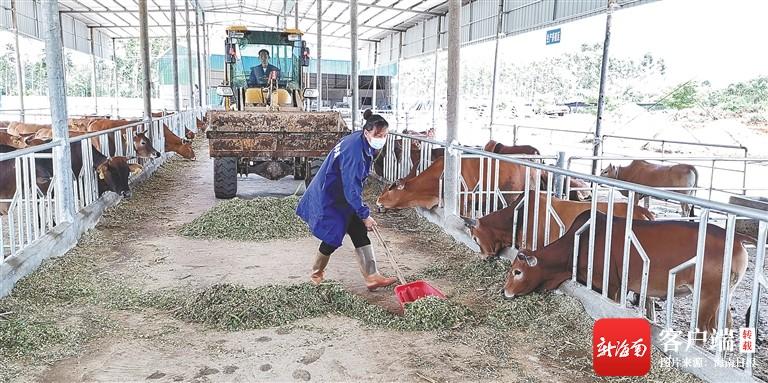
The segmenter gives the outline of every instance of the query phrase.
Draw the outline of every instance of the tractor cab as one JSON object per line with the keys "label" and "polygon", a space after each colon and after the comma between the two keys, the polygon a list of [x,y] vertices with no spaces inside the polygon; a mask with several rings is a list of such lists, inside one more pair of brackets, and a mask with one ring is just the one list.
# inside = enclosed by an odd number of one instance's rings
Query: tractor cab
{"label": "tractor cab", "polygon": [[227,36],[225,42],[225,79],[218,93],[225,97],[225,110],[254,110],[258,111],[277,110],[304,110],[304,89],[306,82],[303,67],[309,66],[309,51],[300,31],[292,29],[281,31],[250,31],[242,27],[234,26],[226,29]]}

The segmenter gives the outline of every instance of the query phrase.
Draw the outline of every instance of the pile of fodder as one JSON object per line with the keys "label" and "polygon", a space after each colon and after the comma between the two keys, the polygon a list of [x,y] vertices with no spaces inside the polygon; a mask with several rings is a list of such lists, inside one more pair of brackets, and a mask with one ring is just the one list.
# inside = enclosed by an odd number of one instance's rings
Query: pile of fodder
{"label": "pile of fodder", "polygon": [[295,213],[299,198],[294,196],[284,198],[268,197],[260,197],[248,200],[236,198],[219,203],[210,210],[179,229],[180,235],[197,238],[235,240],[240,241],[254,241],[258,242],[279,239],[294,239],[308,237],[310,233],[307,226]]}
{"label": "pile of fodder", "polygon": [[367,301],[362,297],[349,292],[341,285],[332,281],[328,281],[318,286],[307,283],[291,285],[268,285],[251,288],[226,284],[213,285],[187,298],[172,314],[179,319],[204,324],[212,327],[231,331],[236,330],[266,328],[285,325],[301,319],[333,314],[357,319],[367,325],[405,331],[423,331],[455,328],[468,321],[474,320],[474,314],[467,308],[451,301],[434,298],[425,298],[407,305],[403,316],[395,315]]}

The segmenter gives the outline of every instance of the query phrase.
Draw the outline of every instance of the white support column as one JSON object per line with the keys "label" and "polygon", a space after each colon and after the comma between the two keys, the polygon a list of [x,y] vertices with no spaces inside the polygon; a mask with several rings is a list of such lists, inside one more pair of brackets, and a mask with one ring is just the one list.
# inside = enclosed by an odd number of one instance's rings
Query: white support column
{"label": "white support column", "polygon": [[188,63],[189,99],[188,109],[194,108],[193,97],[193,81],[192,66],[191,41],[191,31],[189,11],[189,0],[183,0],[185,5],[186,32],[187,54]]}
{"label": "white support column", "polygon": [[75,215],[75,209],[73,180],[67,118],[67,107],[65,85],[63,54],[63,47],[61,37],[61,28],[58,1],[48,0],[42,2],[43,12],[43,22],[46,27],[45,40],[47,75],[53,137],[60,145],[53,148],[53,159],[56,199],[57,223],[73,222]]}
{"label": "white support column", "polygon": [[357,0],[350,0],[349,4],[350,14],[350,30],[351,52],[351,72],[352,102],[351,106],[352,120],[352,130],[354,131],[358,129],[359,109],[359,103],[358,66],[358,13]]}
{"label": "white support column", "polygon": [[321,64],[322,54],[321,56],[322,46],[322,0],[317,0],[317,48],[316,64],[317,68],[316,70],[317,78],[316,84],[318,92],[318,99],[317,101],[318,109],[322,107],[323,94],[322,91],[322,71]]}
{"label": "white support column", "polygon": [[495,40],[494,62],[492,83],[491,104],[489,127],[489,139],[492,139],[493,135],[493,128],[496,106],[496,89],[498,74],[499,40],[502,33],[503,23],[503,12],[504,0],[499,0],[499,3],[497,15],[497,28]]}
{"label": "white support column", "polygon": [[294,24],[294,28],[298,30],[299,28],[299,0],[295,0],[294,2],[295,20]]}
{"label": "white support column", "polygon": [[14,50],[16,63],[17,85],[17,89],[19,94],[20,110],[20,121],[25,122],[24,89],[24,80],[23,67],[21,62],[20,51],[19,38],[16,3],[16,0],[11,0],[12,24],[14,32],[14,40],[15,38]]}
{"label": "white support column", "polygon": [[[401,83],[401,67],[402,51],[403,37],[403,33],[398,33],[399,42],[398,45],[397,71],[397,87],[395,104],[396,120],[396,125],[399,125],[402,114],[401,107],[402,106],[400,97],[402,84]],[[400,127],[398,127],[398,130],[403,131]],[[406,125],[407,127],[407,120]]]}
{"label": "white support column", "polygon": [[174,102],[174,111],[181,112],[180,103],[180,96],[178,60],[177,30],[176,29],[177,25],[176,20],[177,9],[175,0],[170,0],[170,5],[171,13],[170,17],[171,25],[171,42],[172,64],[173,94]]}
{"label": "white support column", "polygon": [[209,100],[208,91],[210,84],[209,59],[208,44],[208,27],[205,21],[205,12],[201,11],[202,24],[203,30],[203,66],[205,75],[204,76],[204,84],[201,84],[200,87],[201,98],[204,98],[203,105],[207,107]]}
{"label": "white support column", "polygon": [[[612,11],[614,6],[614,0],[608,0],[606,19],[605,36],[604,41],[600,76],[598,100],[598,106],[595,130],[593,141],[593,156],[597,156],[600,155],[602,144],[602,136],[601,132],[602,124],[602,118],[604,107],[604,91],[608,66],[608,56],[610,40]],[[597,164],[598,160],[592,160],[592,174],[596,176],[598,171]]]}
{"label": "white support column", "polygon": [[[139,10],[139,20],[140,26],[139,30],[140,34],[140,50],[143,74],[143,94],[144,116],[144,120],[151,120],[151,78],[149,64],[150,66],[150,53],[148,33],[148,27],[147,0],[138,0]],[[152,138],[152,129],[146,131],[151,142]]]}
{"label": "white support column", "polygon": [[92,95],[94,99],[94,106],[95,114],[98,115],[98,103],[97,80],[97,62],[95,52],[95,37],[94,28],[89,27],[90,41],[90,50],[92,65],[92,76],[91,83]]}
{"label": "white support column", "polygon": [[372,79],[373,83],[372,90],[373,88],[372,102],[371,107],[373,111],[377,110],[377,68],[378,46],[378,42],[374,42],[374,48],[373,71],[373,77]]}
{"label": "white support column", "polygon": [[116,47],[115,38],[112,38],[112,44],[113,54],[112,56],[114,68],[114,80],[113,78],[114,84],[114,112],[113,118],[117,118],[119,115],[119,83],[117,66],[116,53]]}
{"label": "white support column", "polygon": [[[452,144],[456,143],[458,133],[459,115],[458,95],[460,82],[460,54],[461,32],[460,24],[461,20],[461,0],[449,0],[448,25],[447,92],[447,129],[446,142]],[[459,186],[459,174],[460,158],[457,152],[449,149],[445,152],[444,185],[445,217],[447,221],[451,215],[458,216],[458,210],[459,200],[458,196]]]}
{"label": "white support column", "polygon": [[436,129],[436,123],[437,101],[438,97],[437,96],[438,67],[439,52],[441,47],[441,42],[440,35],[442,23],[442,18],[438,17],[437,27],[436,42],[434,62],[433,92],[432,93],[433,100],[432,105],[433,112],[432,115],[432,127]]}
{"label": "white support column", "polygon": [[195,20],[196,42],[197,61],[197,65],[198,83],[197,81],[198,89],[198,104],[201,108],[203,104],[202,97],[202,61],[200,47],[200,41],[199,18],[199,5],[197,0],[195,2]]}

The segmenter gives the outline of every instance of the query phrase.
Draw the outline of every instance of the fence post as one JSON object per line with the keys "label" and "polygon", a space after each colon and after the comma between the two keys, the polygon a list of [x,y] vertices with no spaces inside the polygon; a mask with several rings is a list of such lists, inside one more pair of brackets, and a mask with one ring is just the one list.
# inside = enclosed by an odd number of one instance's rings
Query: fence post
{"label": "fence post", "polygon": [[516,146],[517,144],[518,129],[518,125],[517,124],[513,124],[513,146]]}
{"label": "fence post", "polygon": [[[743,167],[742,188],[742,195],[746,195],[746,191],[747,169],[747,162],[746,159],[743,163]],[[745,146],[744,149],[744,159],[748,158],[748,150]]]}
{"label": "fence post", "polygon": [[[563,175],[557,175],[554,182],[554,187],[553,191],[558,198],[567,199],[567,195],[566,197],[563,196],[563,192],[565,176]],[[560,150],[557,154],[558,158],[557,159],[556,167],[563,169],[567,168],[566,167],[566,152]]]}
{"label": "fence post", "polygon": [[54,140],[60,144],[53,148],[53,158],[55,189],[57,196],[57,211],[58,223],[74,221],[75,213],[73,178],[71,166],[71,153],[67,123],[67,111],[63,57],[63,46],[61,38],[61,27],[58,1],[44,1],[43,6],[43,23],[47,26],[45,38],[47,73],[52,126]]}

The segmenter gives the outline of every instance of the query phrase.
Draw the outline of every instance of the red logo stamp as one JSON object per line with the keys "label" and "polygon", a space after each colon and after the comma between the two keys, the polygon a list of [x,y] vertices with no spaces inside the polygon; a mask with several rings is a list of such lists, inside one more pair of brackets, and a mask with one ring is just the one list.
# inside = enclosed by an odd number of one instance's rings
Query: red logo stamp
{"label": "red logo stamp", "polygon": [[593,333],[593,369],[598,376],[645,376],[650,369],[651,359],[651,335],[649,322],[643,318],[603,318],[595,322]]}

